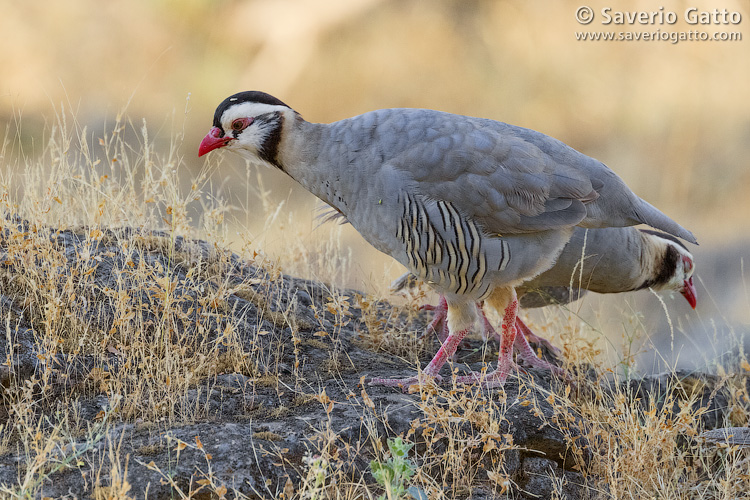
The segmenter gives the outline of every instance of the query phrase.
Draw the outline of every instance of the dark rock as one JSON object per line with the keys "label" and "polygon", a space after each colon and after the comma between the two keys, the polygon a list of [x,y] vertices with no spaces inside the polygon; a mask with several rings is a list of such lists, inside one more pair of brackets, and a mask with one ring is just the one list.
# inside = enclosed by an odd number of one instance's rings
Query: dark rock
{"label": "dark rock", "polygon": [[[208,498],[222,487],[251,498],[276,498],[290,485],[301,485],[317,455],[336,462],[325,473],[339,481],[375,485],[369,473],[369,460],[381,458],[387,437],[403,436],[415,443],[416,462],[428,446],[432,456],[453,452],[484,471],[500,471],[520,490],[504,492],[513,498],[580,498],[583,482],[568,444],[575,438],[579,448],[588,448],[579,430],[587,424],[579,417],[565,422],[564,432],[549,396],[555,389],[548,373],[530,370],[508,381],[504,390],[489,391],[470,388],[406,395],[392,388],[361,386],[362,377],[406,376],[414,369],[398,355],[373,349],[367,326],[373,322],[400,331],[422,330],[424,323],[396,312],[387,303],[374,303],[367,312],[355,306],[357,291],[341,290],[336,296],[350,296],[348,315],[337,315],[326,307],[334,298],[330,286],[288,276],[274,275],[206,242],[136,229],[104,230],[99,238],[89,238],[89,230],[32,229],[20,220],[0,234],[0,314],[10,329],[0,337],[0,380],[7,397],[0,401],[0,423],[8,419],[11,396],[25,387],[45,387],[45,399],[29,410],[51,426],[61,407],[70,407],[80,421],[81,435],[68,436],[64,447],[51,451],[45,468],[35,476],[40,486],[31,493],[49,497],[92,498],[96,487],[109,487],[126,468],[132,497],[179,498],[176,487],[196,498]],[[125,362],[116,344],[117,327],[127,320],[117,316],[118,290],[143,309],[141,339],[154,350],[165,343],[194,353],[203,345],[215,345],[225,356],[240,355],[223,346],[221,334],[231,325],[245,353],[254,353],[255,364],[245,373],[234,373],[219,365],[200,373],[161,420],[145,422],[109,411],[121,395],[104,393],[99,385],[108,377],[117,377]],[[27,302],[28,283],[19,278],[27,275],[33,252],[9,251],[10,240],[34,239],[34,249],[49,251],[59,265],[54,272],[42,262],[33,272],[48,275],[48,282],[69,294],[65,321],[74,321],[94,339],[109,338],[103,354],[78,353],[77,346],[47,354],[43,349],[44,318],[40,310]],[[9,444],[0,460],[0,484],[14,492],[34,459],[14,444],[13,429],[4,429],[0,435]],[[128,269],[147,265],[155,281],[171,283],[175,300],[174,331],[159,330],[164,294],[150,293],[148,284],[134,280]],[[488,472],[481,472],[462,498],[504,498]],[[722,391],[710,393],[715,381],[706,378],[699,403],[712,405],[707,424],[722,421]],[[458,481],[463,473],[444,462],[429,465],[437,481]],[[459,369],[482,367],[481,346],[474,343]],[[223,287],[232,289],[224,302],[205,305],[205,297]],[[632,386],[633,394],[643,398],[660,383]],[[469,402],[480,406],[475,414],[469,414]],[[434,351],[425,348],[421,358],[428,359]],[[574,458],[587,462],[591,452]]]}
{"label": "dark rock", "polygon": [[561,469],[556,461],[545,458],[528,456],[523,462],[521,476],[521,488],[523,492],[531,493],[535,498],[546,499],[555,499],[576,500],[584,498],[585,483],[582,475],[572,471]]}
{"label": "dark rock", "polygon": [[750,427],[732,427],[715,429],[704,432],[699,436],[706,444],[715,446],[725,444],[723,445],[734,446],[744,449],[750,449]]}

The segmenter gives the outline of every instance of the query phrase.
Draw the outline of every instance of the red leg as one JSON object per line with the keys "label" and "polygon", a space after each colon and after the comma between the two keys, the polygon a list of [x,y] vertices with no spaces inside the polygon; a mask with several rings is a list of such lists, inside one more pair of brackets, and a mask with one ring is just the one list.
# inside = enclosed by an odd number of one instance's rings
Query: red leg
{"label": "red leg", "polygon": [[[558,352],[560,351],[550,345],[547,341],[536,336],[522,320],[517,315],[515,324],[517,331],[514,345],[520,359],[526,362],[529,366],[537,368],[546,369],[561,377],[568,378],[569,376],[564,370],[548,362],[537,357],[534,351],[529,344],[529,339],[537,339],[548,345],[553,349]],[[483,324],[483,336],[486,340],[491,337],[496,338],[501,343],[502,337],[498,334],[487,318],[482,308],[480,308]]]}
{"label": "red leg", "polygon": [[502,386],[511,370],[516,366],[513,360],[513,347],[515,343],[516,335],[516,321],[518,309],[518,301],[513,291],[511,303],[505,307],[502,324],[502,334],[498,359],[498,366],[496,370],[485,375],[480,373],[474,372],[469,375],[456,378],[457,382],[467,384],[479,382],[485,387],[490,388]]}
{"label": "red leg", "polygon": [[520,330],[529,342],[540,344],[545,346],[549,349],[555,354],[560,354],[560,349],[551,344],[547,339],[540,337],[533,333],[525,323],[519,318],[517,321],[517,325],[520,329]]}
{"label": "red leg", "polygon": [[518,317],[516,320],[516,327],[519,331],[515,339],[515,348],[517,349],[519,358],[526,362],[531,366],[537,368],[546,369],[559,376],[568,380],[569,376],[566,371],[548,362],[537,357],[527,340],[528,336],[520,333],[529,329]]}
{"label": "red leg", "polygon": [[[527,341],[545,346],[555,354],[559,354],[561,351],[547,340],[534,334],[526,324],[519,318],[517,318],[516,326],[518,329],[518,333],[521,333],[525,336]],[[490,338],[494,338],[499,342],[501,341],[501,337],[497,332],[489,321],[484,312],[482,306],[479,307],[483,323],[482,334],[483,339],[487,340]]]}
{"label": "red leg", "polygon": [[395,379],[375,378],[370,381],[368,385],[380,385],[394,387],[401,387],[404,392],[408,391],[410,386],[420,384],[424,382],[426,378],[434,378],[438,383],[443,379],[438,373],[449,357],[454,355],[458,345],[470,329],[467,328],[454,334],[450,334],[426,368],[419,374],[415,376],[402,379]]}
{"label": "red leg", "polygon": [[447,322],[447,315],[448,307],[446,297],[441,295],[437,306],[428,305],[424,305],[419,309],[433,311],[435,313],[433,318],[426,328],[424,333],[419,337],[420,339],[431,332],[437,333],[439,339],[443,344],[449,335],[449,330]]}

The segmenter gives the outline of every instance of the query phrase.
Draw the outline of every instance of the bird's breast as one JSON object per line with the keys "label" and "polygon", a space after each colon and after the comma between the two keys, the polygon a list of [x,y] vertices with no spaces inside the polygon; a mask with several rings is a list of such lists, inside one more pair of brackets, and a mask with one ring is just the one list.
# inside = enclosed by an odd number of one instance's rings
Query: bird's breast
{"label": "bird's breast", "polygon": [[488,235],[478,223],[462,215],[451,203],[440,200],[427,200],[403,191],[399,196],[395,221],[395,247],[399,250],[393,255],[412,272],[444,293],[458,295],[470,296],[478,300],[484,297],[490,290],[492,283],[490,277],[505,270],[512,258],[508,244],[497,235]]}

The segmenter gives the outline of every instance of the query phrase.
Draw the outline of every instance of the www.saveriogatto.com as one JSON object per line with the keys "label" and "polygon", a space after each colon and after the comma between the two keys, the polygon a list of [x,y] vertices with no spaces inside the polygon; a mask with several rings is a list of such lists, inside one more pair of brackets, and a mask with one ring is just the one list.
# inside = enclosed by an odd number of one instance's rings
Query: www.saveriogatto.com
{"label": "www.saveriogatto.com", "polygon": [[[739,28],[744,18],[739,11],[723,8],[703,9],[699,7],[687,7],[680,11],[667,9],[663,6],[650,10],[621,10],[611,7],[603,7],[597,11],[586,5],[577,8],[574,15],[577,22],[592,29],[588,31],[575,31],[575,38],[580,41],[608,41],[612,42],[625,41],[660,41],[674,43],[682,42],[709,41],[742,41],[742,33]],[[599,27],[605,28],[600,30],[595,30]]]}

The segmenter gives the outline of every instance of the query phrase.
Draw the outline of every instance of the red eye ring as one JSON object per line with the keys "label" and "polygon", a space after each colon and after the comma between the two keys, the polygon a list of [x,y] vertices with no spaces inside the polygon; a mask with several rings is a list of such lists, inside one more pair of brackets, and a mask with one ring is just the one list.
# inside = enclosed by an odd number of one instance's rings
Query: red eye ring
{"label": "red eye ring", "polygon": [[231,130],[238,132],[243,130],[249,126],[254,120],[253,118],[238,118],[233,121],[231,125]]}
{"label": "red eye ring", "polygon": [[683,266],[685,270],[685,271],[690,272],[693,268],[693,264],[692,260],[687,257],[682,257]]}

